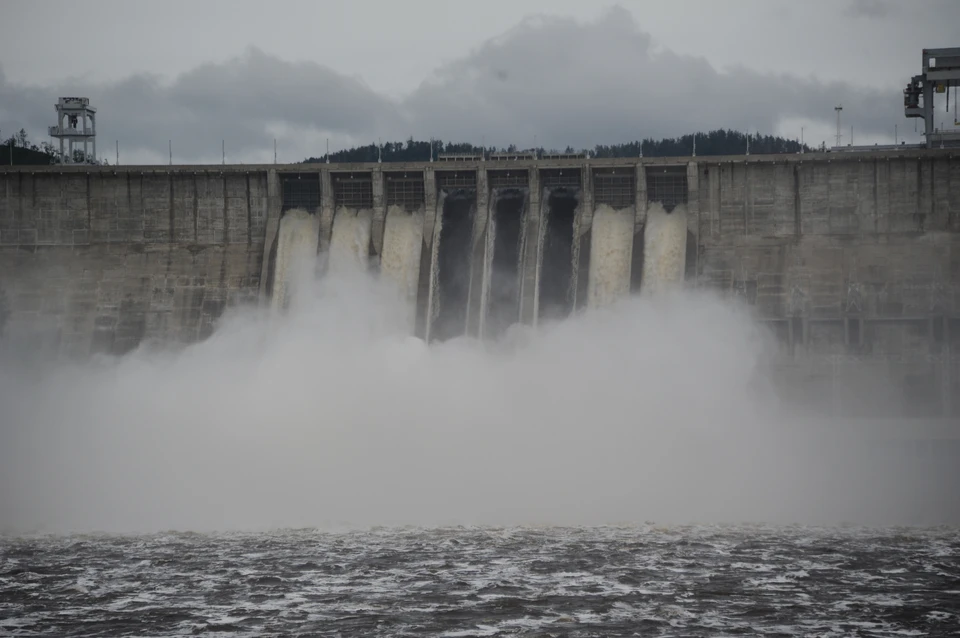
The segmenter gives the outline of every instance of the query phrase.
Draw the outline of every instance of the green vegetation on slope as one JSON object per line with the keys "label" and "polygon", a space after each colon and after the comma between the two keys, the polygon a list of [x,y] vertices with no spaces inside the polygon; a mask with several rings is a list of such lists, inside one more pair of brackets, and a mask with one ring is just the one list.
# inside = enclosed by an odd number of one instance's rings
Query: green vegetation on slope
{"label": "green vegetation on slope", "polygon": [[[25,130],[21,129],[20,131],[0,142],[0,166],[13,165],[46,165],[58,163],[60,155],[59,149],[49,142],[43,142],[39,145],[31,142]],[[83,150],[74,150],[74,163],[84,163]],[[109,164],[106,160],[98,163]]]}

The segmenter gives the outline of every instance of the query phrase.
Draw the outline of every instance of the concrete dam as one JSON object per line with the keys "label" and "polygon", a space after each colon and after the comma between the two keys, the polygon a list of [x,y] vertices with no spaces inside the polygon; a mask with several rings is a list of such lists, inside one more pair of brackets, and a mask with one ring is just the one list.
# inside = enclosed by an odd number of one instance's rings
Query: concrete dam
{"label": "concrete dam", "polygon": [[[98,352],[122,354],[147,341],[189,343],[208,337],[225,308],[246,304],[286,305],[303,256],[326,255],[326,270],[371,269],[393,282],[411,307],[410,331],[431,342],[465,335],[491,340],[513,325],[559,320],[585,308],[602,307],[630,294],[655,294],[678,285],[715,290],[748,306],[778,344],[779,383],[792,395],[829,413],[855,416],[960,417],[960,292],[960,158],[953,149],[904,149],[893,151],[709,157],[590,159],[578,156],[461,157],[426,163],[193,166],[62,166],[0,167],[0,329],[22,348],[77,358]],[[876,395],[878,379],[888,390],[880,401]]]}

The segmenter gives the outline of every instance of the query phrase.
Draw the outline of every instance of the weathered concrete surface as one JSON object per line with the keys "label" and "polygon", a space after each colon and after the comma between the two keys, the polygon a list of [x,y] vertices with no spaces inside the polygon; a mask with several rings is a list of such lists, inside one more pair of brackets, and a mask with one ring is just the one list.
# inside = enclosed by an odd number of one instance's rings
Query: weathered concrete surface
{"label": "weathered concrete surface", "polygon": [[698,164],[699,199],[697,284],[743,299],[782,339],[785,392],[829,412],[854,415],[909,414],[916,416],[960,415],[954,396],[960,396],[960,183],[960,159],[949,155],[901,157],[878,155],[843,160],[755,164],[702,162]]}
{"label": "weathered concrete surface", "polygon": [[94,170],[86,172],[22,171],[0,173],[0,292],[9,311],[5,332],[23,343],[31,342],[58,353],[81,356],[93,352],[125,352],[144,340],[188,342],[206,337],[226,306],[257,301],[266,221],[269,203],[266,172],[191,172],[146,173]]}

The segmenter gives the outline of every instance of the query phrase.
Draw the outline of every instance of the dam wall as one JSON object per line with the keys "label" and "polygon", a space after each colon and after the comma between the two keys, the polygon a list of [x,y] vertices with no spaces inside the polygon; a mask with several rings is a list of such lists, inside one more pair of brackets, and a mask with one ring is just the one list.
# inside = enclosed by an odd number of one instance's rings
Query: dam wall
{"label": "dam wall", "polygon": [[[960,417],[960,308],[960,158],[951,149],[752,156],[596,159],[557,157],[376,164],[129,167],[0,167],[0,321],[8,337],[62,354],[122,353],[145,341],[188,343],[206,337],[227,307],[268,302],[273,291],[281,218],[293,209],[317,216],[319,253],[331,256],[342,248],[363,267],[396,281],[411,304],[414,332],[431,340],[499,336],[513,323],[537,324],[653,289],[681,273],[686,285],[713,290],[746,304],[778,345],[782,381],[788,393],[832,412]],[[686,238],[677,223],[685,215]],[[877,397],[877,386],[891,390]]]}
{"label": "dam wall", "polygon": [[104,169],[45,167],[38,169],[0,172],[0,317],[5,333],[23,347],[79,356],[93,352],[124,353],[145,340],[186,343],[207,337],[226,306],[258,301],[266,222],[271,201],[279,203],[275,174],[260,171],[148,168],[118,171]]}

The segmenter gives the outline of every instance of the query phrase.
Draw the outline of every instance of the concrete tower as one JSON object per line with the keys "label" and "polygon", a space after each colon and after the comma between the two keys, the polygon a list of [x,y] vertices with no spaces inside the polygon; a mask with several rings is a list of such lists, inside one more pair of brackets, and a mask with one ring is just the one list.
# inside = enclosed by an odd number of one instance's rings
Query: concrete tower
{"label": "concrete tower", "polygon": [[[59,139],[61,163],[72,163],[74,159],[74,145],[82,142],[84,163],[94,163],[96,159],[96,143],[95,139],[96,131],[95,119],[96,109],[89,106],[89,99],[85,97],[61,97],[55,107],[58,115],[58,124],[48,128],[50,136]],[[67,151],[65,154],[64,141],[67,141]]]}

